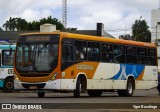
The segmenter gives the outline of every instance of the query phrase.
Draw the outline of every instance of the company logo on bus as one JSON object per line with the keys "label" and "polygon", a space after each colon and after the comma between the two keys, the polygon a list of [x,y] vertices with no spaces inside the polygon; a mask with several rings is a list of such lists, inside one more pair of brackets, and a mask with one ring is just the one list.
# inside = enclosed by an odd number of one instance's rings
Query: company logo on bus
{"label": "company logo on bus", "polygon": [[77,69],[80,70],[94,70],[94,69],[93,65],[86,65],[82,64],[84,65],[77,65]]}

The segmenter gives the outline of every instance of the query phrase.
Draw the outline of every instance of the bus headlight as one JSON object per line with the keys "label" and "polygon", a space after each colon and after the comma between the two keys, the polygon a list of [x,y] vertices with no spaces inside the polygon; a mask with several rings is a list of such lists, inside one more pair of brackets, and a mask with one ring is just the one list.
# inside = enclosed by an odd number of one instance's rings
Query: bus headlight
{"label": "bus headlight", "polygon": [[14,74],[14,80],[15,80],[19,81],[19,77],[18,79],[17,75]]}
{"label": "bus headlight", "polygon": [[54,73],[52,78],[51,79],[51,80],[55,80],[58,75],[58,72]]}

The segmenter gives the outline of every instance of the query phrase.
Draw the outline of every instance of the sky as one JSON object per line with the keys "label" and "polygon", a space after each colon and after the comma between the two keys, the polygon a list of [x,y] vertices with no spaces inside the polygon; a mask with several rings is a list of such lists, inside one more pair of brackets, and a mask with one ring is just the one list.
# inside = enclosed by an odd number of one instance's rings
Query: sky
{"label": "sky", "polygon": [[[96,28],[96,22],[100,22],[104,24],[104,30],[114,36],[117,37],[120,35],[127,33],[131,33],[131,29],[132,25],[136,19],[140,19],[142,15],[142,19],[146,20],[149,27],[150,25],[151,27],[151,10],[154,9],[158,9],[160,0],[67,0],[67,27],[77,28],[79,30],[95,30]],[[2,27],[5,22],[10,18],[8,17],[20,17],[27,20],[29,22],[43,18],[47,18],[48,16],[52,16],[53,18],[57,18],[60,22],[62,19],[62,0],[0,0],[0,27]]]}

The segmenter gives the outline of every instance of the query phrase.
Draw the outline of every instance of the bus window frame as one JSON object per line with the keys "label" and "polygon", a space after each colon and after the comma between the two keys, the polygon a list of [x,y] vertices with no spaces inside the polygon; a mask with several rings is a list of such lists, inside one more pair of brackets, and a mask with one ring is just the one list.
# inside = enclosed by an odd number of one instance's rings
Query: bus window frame
{"label": "bus window frame", "polygon": [[[126,63],[126,45],[125,44],[119,44],[119,43],[118,44],[115,44],[114,42],[113,46],[112,46],[113,48],[112,47],[113,51],[112,52],[113,52],[113,63],[115,63],[116,64],[117,63],[117,64],[123,64],[123,63]],[[119,53],[117,56],[115,56],[114,51],[115,50],[115,46],[117,46],[119,51],[120,50],[120,46],[124,47],[124,53],[122,53],[118,51]],[[121,57],[121,55],[124,55],[124,62],[121,62],[116,59],[115,59],[115,57],[118,58]],[[120,53],[121,53],[121,54]],[[116,60],[117,60],[117,61]]]}
{"label": "bus window frame", "polygon": [[[100,62],[101,62],[101,42],[97,41],[87,41],[87,61]],[[89,59],[89,55],[90,51],[89,53],[89,43],[94,43],[99,44],[99,51],[98,52],[100,53],[95,53],[96,52],[92,53],[91,53],[92,55],[93,53],[95,58],[95,55],[96,54],[98,54],[100,58],[98,59],[100,60],[92,59],[94,60]],[[95,48],[96,48],[96,47],[95,46]]]}
{"label": "bus window frame", "polygon": [[[143,47],[145,46],[140,47],[142,46],[137,46],[137,55],[138,61],[137,59],[137,64],[142,65],[148,65],[146,58],[148,57],[148,48],[150,47]],[[145,49],[145,54],[143,55],[139,55],[139,48]],[[142,57],[142,60],[144,57],[144,63],[142,62],[141,64],[139,61],[139,57]]]}
{"label": "bus window frame", "polygon": [[[4,64],[3,60],[4,62],[3,58],[4,60],[4,55],[3,55],[5,51],[8,51],[9,53],[9,58],[11,58],[10,52],[13,52],[14,51],[14,55],[15,54],[15,50],[12,50],[13,51],[9,50],[3,49],[1,52],[1,66],[14,66],[14,56],[13,59],[13,65],[8,65]],[[8,61],[8,58],[7,59]]]}
{"label": "bus window frame", "polygon": [[[139,45],[138,47],[134,45],[126,45],[125,53],[126,57],[125,61],[126,59],[125,63],[128,64],[139,64],[138,61],[138,49]],[[127,47],[131,47],[135,48],[136,52],[134,52],[137,54],[133,55],[134,53],[128,53],[127,51]],[[127,60],[127,56],[131,56],[136,57],[135,61],[137,62],[128,62]]]}
{"label": "bus window frame", "polygon": [[[153,66],[157,66],[157,61],[156,57],[157,53],[155,48],[149,48],[148,46],[147,51],[147,65]],[[154,55],[152,56],[149,55],[149,50],[154,50]],[[149,58],[153,58],[155,62],[153,64],[149,64],[151,63]]]}
{"label": "bus window frame", "polygon": [[[101,62],[103,62],[103,63],[113,63],[113,43],[102,42],[100,43]],[[111,49],[109,52],[107,50],[106,51],[102,51],[102,45],[106,45],[109,46],[110,45],[111,48],[110,49]],[[106,55],[109,54],[109,56],[110,57],[108,61],[104,61],[104,60],[102,60],[102,56],[104,54]],[[106,48],[107,49],[107,48]],[[111,50],[112,50],[112,51]]]}
{"label": "bus window frame", "polygon": [[[88,59],[88,51],[87,53],[88,45],[87,47],[88,41],[79,39],[75,39],[74,43],[75,49],[75,60],[78,62],[87,61]],[[85,44],[86,51],[83,51],[83,48],[82,50],[78,50],[76,48],[76,43],[77,41],[82,42],[86,43]],[[77,59],[77,57],[79,54],[77,54],[77,50],[78,52],[78,53],[82,52],[84,56],[84,59]]]}
{"label": "bus window frame", "polygon": [[[75,54],[75,39],[65,38],[63,38],[61,42],[61,69],[62,71],[75,63],[75,57],[76,59]],[[64,60],[64,63],[63,60],[63,46],[69,46],[73,49],[71,50],[72,54],[72,60],[68,61]],[[65,42],[64,43],[64,41],[65,41]]]}

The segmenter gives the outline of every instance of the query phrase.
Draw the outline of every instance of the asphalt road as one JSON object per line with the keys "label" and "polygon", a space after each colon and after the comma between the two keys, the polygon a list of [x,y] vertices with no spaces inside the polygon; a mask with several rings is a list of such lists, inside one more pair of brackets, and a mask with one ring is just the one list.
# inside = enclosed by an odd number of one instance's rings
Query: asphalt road
{"label": "asphalt road", "polygon": [[[133,95],[132,97],[119,97],[117,93],[116,92],[110,93],[111,92],[106,92],[100,97],[89,97],[87,93],[83,93],[80,98],[75,98],[73,97],[73,93],[46,93],[45,98],[38,98],[36,93],[28,93],[20,92],[10,93],[6,93],[0,92],[0,101],[1,105],[4,104],[11,104],[12,106],[12,110],[10,110],[9,111],[11,112],[16,110],[13,110],[14,109],[18,108],[19,109],[15,112],[21,112],[20,108],[27,109],[22,111],[28,111],[32,112],[39,111],[43,111],[48,112],[53,110],[54,108],[54,112],[67,112],[65,111],[74,112],[80,112],[84,111],[91,112],[102,112],[119,111],[128,112],[126,111],[131,111],[135,112],[140,111],[145,111],[144,108],[150,109],[150,111],[160,111],[155,108],[160,108],[160,95],[159,95],[157,90],[156,89],[153,89],[149,90],[136,90]],[[27,110],[28,108],[33,109],[27,106],[37,106],[38,110]],[[1,111],[7,111],[9,110],[0,110]],[[22,105],[19,108],[18,105]],[[32,107],[35,108],[37,108],[36,107]],[[42,109],[42,110],[39,109],[43,108]]]}

